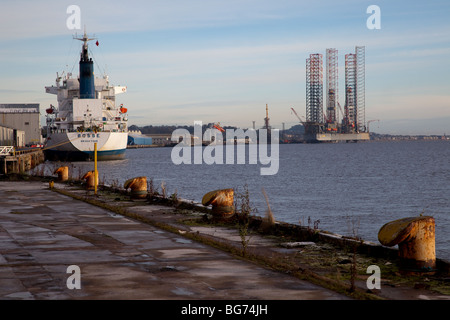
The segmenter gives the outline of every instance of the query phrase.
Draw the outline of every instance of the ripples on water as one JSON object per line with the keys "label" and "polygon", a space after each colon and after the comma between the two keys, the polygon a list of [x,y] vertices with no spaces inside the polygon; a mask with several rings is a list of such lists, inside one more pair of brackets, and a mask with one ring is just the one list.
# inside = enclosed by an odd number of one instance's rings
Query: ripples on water
{"label": "ripples on water", "polygon": [[[242,188],[247,184],[253,206],[259,215],[265,215],[266,205],[262,192],[264,187],[276,220],[291,223],[307,225],[309,220],[320,221],[319,229],[350,236],[357,235],[368,241],[378,242],[377,235],[382,225],[396,219],[422,214],[434,216],[436,223],[436,251],[439,258],[450,260],[449,234],[450,230],[450,189],[448,185],[450,178],[450,141],[404,141],[396,142],[341,143],[337,144],[302,144],[280,145],[279,173],[272,176],[260,176],[260,165],[240,164],[224,165],[174,165],[171,160],[171,148],[148,148],[127,150],[127,160],[99,162],[98,166],[100,180],[107,184],[113,183],[121,185],[129,178],[143,176],[153,179],[155,186],[165,183],[169,195],[175,192],[182,198],[200,202],[204,194],[212,190],[226,188]],[[93,169],[93,163],[78,163],[73,163],[74,171],[83,173]]]}

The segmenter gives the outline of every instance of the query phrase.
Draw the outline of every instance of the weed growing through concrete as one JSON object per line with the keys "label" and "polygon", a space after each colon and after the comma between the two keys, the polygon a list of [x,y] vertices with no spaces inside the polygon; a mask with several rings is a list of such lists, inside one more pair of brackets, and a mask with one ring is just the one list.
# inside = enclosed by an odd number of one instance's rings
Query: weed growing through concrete
{"label": "weed growing through concrete", "polygon": [[[357,248],[358,244],[355,242],[351,245],[352,249],[352,260],[350,270],[350,286],[349,290],[350,292],[354,292],[356,288],[355,285],[355,281],[357,274],[357,261],[356,256]],[[351,227],[352,235],[355,240],[359,239],[358,233],[359,227],[359,218],[356,222],[353,218],[350,222],[351,222]]]}
{"label": "weed growing through concrete", "polygon": [[113,179],[111,182],[110,186],[113,188],[118,188],[119,186],[119,180],[117,179]]}
{"label": "weed growing through concrete", "polygon": [[153,180],[153,178],[150,178],[147,183],[148,194],[151,198],[152,197],[158,194],[157,188],[155,188]]}
{"label": "weed growing through concrete", "polygon": [[164,199],[167,198],[167,194],[166,185],[164,181],[162,181],[161,184],[161,188],[162,196]]}
{"label": "weed growing through concrete", "polygon": [[266,201],[267,207],[266,211],[265,216],[262,220],[261,226],[261,230],[264,232],[269,232],[270,229],[275,225],[275,221],[274,216],[269,203],[268,197],[266,193],[264,188],[262,188],[262,192],[264,196]]}
{"label": "weed growing through concrete", "polygon": [[177,188],[174,193],[170,196],[170,199],[175,207],[177,207],[180,203],[177,191]]}
{"label": "weed growing through concrete", "polygon": [[249,218],[252,211],[254,211],[250,204],[250,198],[247,184],[245,185],[242,192],[235,191],[235,213],[237,217],[239,234],[241,239],[242,249],[242,255],[246,257],[249,241],[250,241],[249,232],[249,224],[250,220]]}
{"label": "weed growing through concrete", "polygon": [[314,227],[313,225],[314,230],[318,230],[319,229],[319,225],[320,221],[319,219],[314,221]]}
{"label": "weed growing through concrete", "polygon": [[265,198],[268,209],[266,211],[266,220],[268,224],[272,226],[273,224],[274,226],[275,222],[274,216],[269,203],[267,194],[266,193],[263,187],[262,190],[262,191]]}

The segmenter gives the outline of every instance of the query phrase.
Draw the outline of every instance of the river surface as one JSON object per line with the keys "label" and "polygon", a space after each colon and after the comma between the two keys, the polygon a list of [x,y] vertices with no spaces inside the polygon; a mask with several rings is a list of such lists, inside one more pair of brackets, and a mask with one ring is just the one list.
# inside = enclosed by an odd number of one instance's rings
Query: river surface
{"label": "river surface", "polygon": [[[417,216],[421,214],[433,216],[436,222],[436,253],[438,258],[450,260],[450,141],[392,141],[379,142],[323,144],[284,144],[279,146],[279,168],[275,175],[261,175],[261,168],[269,166],[262,165],[259,157],[257,164],[250,164],[247,150],[245,164],[204,164],[174,164],[171,155],[174,148],[154,148],[128,149],[126,160],[98,162],[100,183],[122,185],[127,179],[145,175],[161,192],[161,184],[164,184],[168,195],[176,193],[178,197],[200,202],[204,194],[215,189],[234,188],[240,193],[247,186],[255,215],[265,216],[267,206],[262,190],[266,192],[275,220],[314,227],[314,222],[320,229],[347,236],[357,236],[369,241],[377,242],[378,231],[385,223],[405,217]],[[94,168],[94,162],[75,162],[70,164],[71,175],[76,177]],[[45,162],[49,172],[58,164]],[[275,159],[272,164],[275,169]]]}

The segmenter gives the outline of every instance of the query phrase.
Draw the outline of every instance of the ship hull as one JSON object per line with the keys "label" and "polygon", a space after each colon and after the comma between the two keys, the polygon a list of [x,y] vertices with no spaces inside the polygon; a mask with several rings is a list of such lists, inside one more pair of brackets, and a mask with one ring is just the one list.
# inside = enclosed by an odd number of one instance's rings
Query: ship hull
{"label": "ship hull", "polygon": [[[90,161],[94,160],[94,152],[70,151],[46,150],[44,150],[46,160],[53,161],[75,162],[80,161]],[[121,150],[107,151],[97,152],[97,160],[99,161],[116,160],[120,160],[125,158],[126,154],[126,149]]]}
{"label": "ship hull", "polygon": [[85,132],[81,133],[75,132],[70,133],[55,133],[50,135],[44,147],[44,151],[46,159],[52,161],[87,161],[94,160],[95,143],[97,143],[97,160],[101,161],[110,160],[115,160],[124,159],[125,155],[128,136],[127,132],[104,132],[92,133]]}

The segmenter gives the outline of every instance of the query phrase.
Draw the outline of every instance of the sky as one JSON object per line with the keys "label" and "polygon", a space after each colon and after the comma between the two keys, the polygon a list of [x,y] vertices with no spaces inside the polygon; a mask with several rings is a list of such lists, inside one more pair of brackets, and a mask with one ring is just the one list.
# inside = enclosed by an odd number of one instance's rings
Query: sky
{"label": "sky", "polygon": [[[247,128],[264,126],[265,106],[269,106],[270,125],[275,128],[290,127],[299,123],[292,111],[292,106],[301,117],[306,115],[305,60],[313,53],[325,54],[327,48],[337,48],[339,65],[339,103],[344,106],[345,73],[344,66],[345,54],[355,52],[355,46],[365,46],[365,74],[366,120],[370,120],[370,131],[389,134],[450,134],[450,2],[446,0],[416,1],[343,0],[339,1],[265,0],[169,0],[23,1],[0,0],[0,103],[40,103],[41,113],[51,104],[56,105],[56,96],[45,93],[45,86],[55,85],[56,73],[71,72],[77,76],[81,42],[73,39],[74,34],[81,35],[86,27],[88,35],[98,38],[99,46],[90,41],[90,49],[94,59],[96,76],[108,75],[112,84],[128,86],[128,93],[117,96],[117,101],[128,109],[129,125],[193,125],[195,121]],[[367,24],[373,13],[366,10],[371,4],[380,7],[380,29],[368,29]],[[66,10],[72,5],[80,7],[80,29],[69,29],[67,22],[72,20],[74,12]]]}

